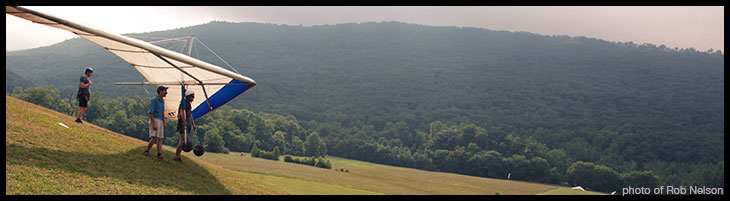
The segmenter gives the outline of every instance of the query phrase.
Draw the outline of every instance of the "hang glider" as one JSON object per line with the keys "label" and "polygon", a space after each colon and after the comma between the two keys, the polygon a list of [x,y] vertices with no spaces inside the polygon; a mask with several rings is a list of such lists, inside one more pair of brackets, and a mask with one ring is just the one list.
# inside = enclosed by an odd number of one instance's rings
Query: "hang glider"
{"label": "hang glider", "polygon": [[6,6],[6,13],[33,22],[69,31],[104,48],[129,63],[145,78],[148,82],[118,82],[117,85],[153,85],[169,87],[167,96],[165,98],[165,118],[176,120],[179,104],[182,99],[183,90],[194,90],[196,97],[192,104],[194,119],[200,118],[227,103],[257,84],[253,79],[212,64],[207,63],[184,54],[166,49],[141,40],[117,34],[110,33],[91,27],[75,23],[61,18],[22,7],[12,6]]}

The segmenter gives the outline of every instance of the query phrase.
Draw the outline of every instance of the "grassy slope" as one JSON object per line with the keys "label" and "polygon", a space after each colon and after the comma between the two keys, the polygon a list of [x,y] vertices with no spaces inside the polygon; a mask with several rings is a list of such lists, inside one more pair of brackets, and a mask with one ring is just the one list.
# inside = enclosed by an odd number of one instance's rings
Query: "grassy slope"
{"label": "grassy slope", "polygon": [[[291,192],[237,171],[233,171],[200,161],[188,153],[182,159],[186,162],[182,164],[170,160],[173,156],[173,148],[167,147],[163,150],[164,160],[160,160],[155,157],[146,157],[142,155],[146,143],[142,141],[122,135],[88,123],[82,125],[73,122],[75,118],[32,104],[6,96],[6,194],[287,194]],[[71,128],[60,127],[57,122],[61,122]]]}
{"label": "grassy slope", "polygon": [[[581,195],[600,194],[600,193],[571,190],[569,188],[535,183],[478,177],[397,167],[335,157],[329,157],[333,167],[338,169],[343,167],[351,172],[345,173],[337,171],[298,164],[286,163],[282,160],[274,161],[250,157],[246,154],[236,153],[227,154],[207,153],[201,159],[205,161],[235,170],[273,177],[282,177],[291,180],[301,180],[338,185],[353,189],[359,189],[369,192],[377,192],[387,194],[473,194],[494,195],[497,191],[501,194],[514,194]],[[284,185],[276,180],[269,180],[276,185]],[[336,194],[336,191],[330,191],[329,194]]]}

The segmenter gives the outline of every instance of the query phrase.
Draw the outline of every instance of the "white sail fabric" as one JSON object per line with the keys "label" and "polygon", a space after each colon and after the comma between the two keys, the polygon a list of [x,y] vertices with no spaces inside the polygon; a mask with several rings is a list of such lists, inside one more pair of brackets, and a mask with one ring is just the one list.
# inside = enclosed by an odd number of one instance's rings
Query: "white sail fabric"
{"label": "white sail fabric", "polygon": [[168,50],[140,40],[116,34],[109,33],[90,27],[78,24],[50,15],[20,7],[6,6],[6,13],[37,23],[69,31],[106,49],[132,65],[150,84],[169,87],[167,96],[165,98],[165,118],[177,120],[178,107],[182,99],[183,85],[189,90],[194,90],[196,99],[192,102],[193,114],[194,119],[199,118],[223,105],[257,84],[252,79],[225,69],[199,60],[180,53]]}

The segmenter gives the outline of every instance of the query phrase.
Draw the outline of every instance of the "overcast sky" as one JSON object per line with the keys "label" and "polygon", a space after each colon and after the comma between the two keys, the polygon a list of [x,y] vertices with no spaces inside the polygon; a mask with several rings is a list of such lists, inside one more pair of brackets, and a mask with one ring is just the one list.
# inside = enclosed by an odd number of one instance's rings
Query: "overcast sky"
{"label": "overcast sky", "polygon": [[[75,22],[118,34],[146,32],[164,30],[200,24],[215,20],[235,22],[256,22],[307,26],[327,24],[336,24],[352,22],[368,22],[397,21],[425,25],[475,27],[493,30],[524,31],[544,35],[557,35],[582,36],[610,41],[663,44],[671,48],[694,48],[700,51],[711,49],[724,51],[724,7],[683,7],[679,6],[667,7],[469,7],[38,7],[30,6],[26,8],[46,13]],[[76,36],[66,31],[37,24],[6,14],[6,51],[32,48],[51,45]]]}

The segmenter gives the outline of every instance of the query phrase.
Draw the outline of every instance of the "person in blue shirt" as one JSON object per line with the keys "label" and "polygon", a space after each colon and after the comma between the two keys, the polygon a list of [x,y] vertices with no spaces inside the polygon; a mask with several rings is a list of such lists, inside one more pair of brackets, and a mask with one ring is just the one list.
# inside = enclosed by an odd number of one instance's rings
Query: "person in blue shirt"
{"label": "person in blue shirt", "polygon": [[148,113],[150,120],[149,132],[150,140],[144,152],[144,156],[149,156],[149,151],[153,145],[153,144],[157,143],[157,158],[163,159],[161,152],[162,148],[162,142],[164,138],[164,130],[166,126],[164,122],[164,97],[166,96],[168,87],[160,86],[157,89],[157,96],[150,101],[150,108]]}
{"label": "person in blue shirt", "polygon": [[77,98],[79,101],[79,108],[77,114],[77,119],[74,121],[77,123],[83,123],[82,119],[81,121],[82,116],[87,109],[90,96],[90,94],[89,89],[92,82],[88,78],[92,76],[93,72],[94,72],[92,68],[89,67],[85,69],[85,73],[84,74],[80,79],[79,89],[77,93]]}

